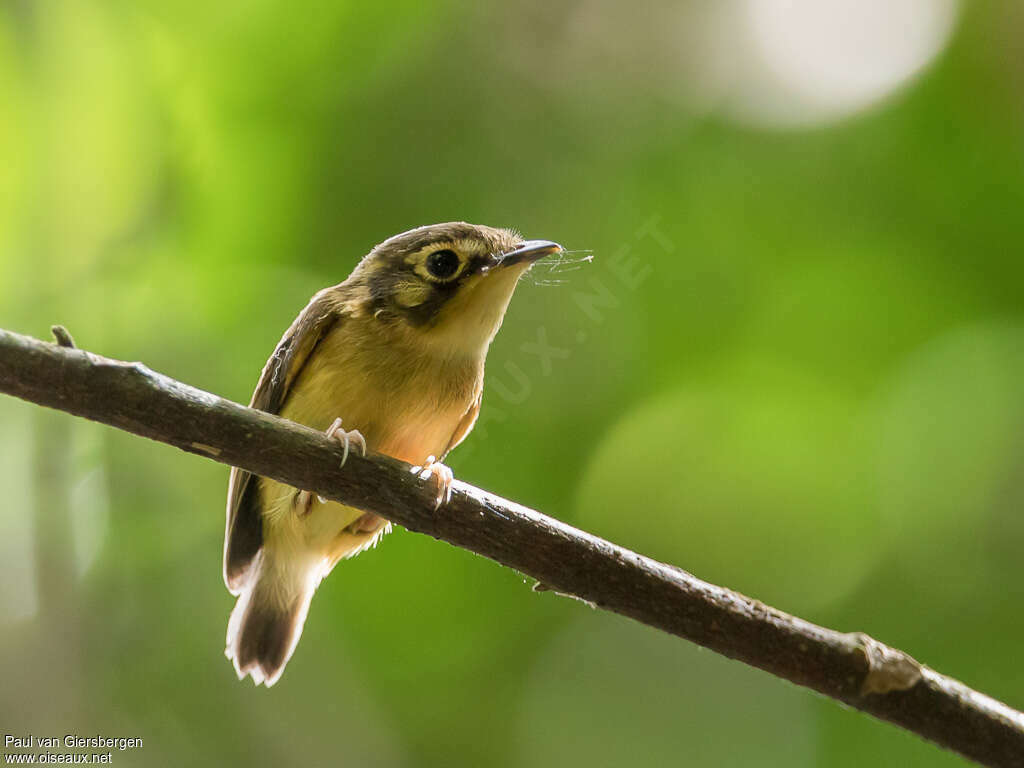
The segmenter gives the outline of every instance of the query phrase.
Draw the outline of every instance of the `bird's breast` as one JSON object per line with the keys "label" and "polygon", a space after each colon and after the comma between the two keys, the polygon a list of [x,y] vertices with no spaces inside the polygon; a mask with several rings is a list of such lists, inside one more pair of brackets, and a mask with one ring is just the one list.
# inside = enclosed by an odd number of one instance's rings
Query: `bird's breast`
{"label": "bird's breast", "polygon": [[346,430],[358,429],[366,439],[368,449],[414,464],[422,463],[429,455],[439,456],[443,454],[462,418],[473,405],[482,387],[483,359],[441,357],[432,352],[406,344],[391,343],[348,321],[324,338],[310,356],[295,383],[282,410],[283,416],[316,429],[325,429],[339,416]]}

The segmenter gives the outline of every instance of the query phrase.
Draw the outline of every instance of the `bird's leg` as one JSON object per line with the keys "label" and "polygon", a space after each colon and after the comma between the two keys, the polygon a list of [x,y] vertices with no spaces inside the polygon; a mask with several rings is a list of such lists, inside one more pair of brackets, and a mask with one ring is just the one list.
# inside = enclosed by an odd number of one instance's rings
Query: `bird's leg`
{"label": "bird's leg", "polygon": [[452,492],[452,485],[454,478],[452,471],[448,466],[436,460],[436,456],[430,455],[424,464],[412,467],[410,471],[421,479],[426,480],[433,476],[438,484],[438,494],[435,504],[435,509],[439,508],[443,502],[446,503],[450,500]]}
{"label": "bird's leg", "polygon": [[[339,441],[343,446],[343,457],[339,468],[344,466],[347,462],[351,446],[355,445],[362,457],[366,457],[366,440],[358,430],[347,431],[341,428],[342,418],[336,418],[325,433],[327,437]],[[300,517],[308,515],[312,508],[313,496],[309,491],[302,490],[296,493],[293,503]],[[322,497],[316,496],[321,503],[328,501]]]}
{"label": "bird's leg", "polygon": [[314,495],[308,491],[305,490],[295,491],[292,501],[293,507],[297,515],[301,518],[306,516],[311,512],[314,499]]}

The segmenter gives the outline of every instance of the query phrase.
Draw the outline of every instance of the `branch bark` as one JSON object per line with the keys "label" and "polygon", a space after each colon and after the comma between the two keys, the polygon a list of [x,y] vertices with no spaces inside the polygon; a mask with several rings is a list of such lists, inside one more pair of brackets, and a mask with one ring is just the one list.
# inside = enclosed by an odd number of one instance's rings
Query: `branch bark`
{"label": "branch bark", "polygon": [[816,691],[906,729],[986,766],[1024,766],[1024,714],[915,661],[907,654],[859,633],[844,633],[821,627],[572,527],[526,507],[456,480],[451,501],[435,512],[433,486],[412,476],[407,465],[385,456],[351,457],[340,472],[341,446],[312,429],[243,406],[153,372],[140,363],[118,361],[0,330],[0,391],[178,447],[388,518],[404,527],[461,546],[535,578],[545,588],[569,595],[686,639]]}

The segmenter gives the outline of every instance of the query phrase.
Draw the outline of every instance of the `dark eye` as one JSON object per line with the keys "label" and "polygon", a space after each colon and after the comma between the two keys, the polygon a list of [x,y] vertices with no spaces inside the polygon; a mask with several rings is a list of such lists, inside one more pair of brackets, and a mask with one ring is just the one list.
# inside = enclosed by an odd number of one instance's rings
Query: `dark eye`
{"label": "dark eye", "polygon": [[428,257],[426,263],[426,267],[431,276],[443,280],[451,277],[458,270],[460,263],[458,255],[453,251],[449,249],[432,252]]}

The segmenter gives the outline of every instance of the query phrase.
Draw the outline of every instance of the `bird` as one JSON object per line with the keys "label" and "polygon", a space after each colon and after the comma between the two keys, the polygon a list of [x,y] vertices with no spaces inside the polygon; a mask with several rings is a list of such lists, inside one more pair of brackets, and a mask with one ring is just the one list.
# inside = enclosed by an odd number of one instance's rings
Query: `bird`
{"label": "bird", "polygon": [[[450,498],[453,475],[443,460],[472,431],[481,408],[485,359],[520,278],[538,259],[563,252],[559,244],[546,240],[525,240],[514,230],[456,222],[417,227],[384,240],[367,253],[344,282],[318,291],[286,331],[262,371],[250,406],[325,432],[344,446],[342,468],[351,451],[380,453],[407,462],[421,479],[436,483],[438,506]],[[376,545],[392,526],[386,519],[233,467],[229,480],[223,565],[224,584],[237,599],[229,620],[225,652],[240,680],[250,675],[255,685],[273,686],[279,679],[298,642],[315,590],[337,563]]]}

